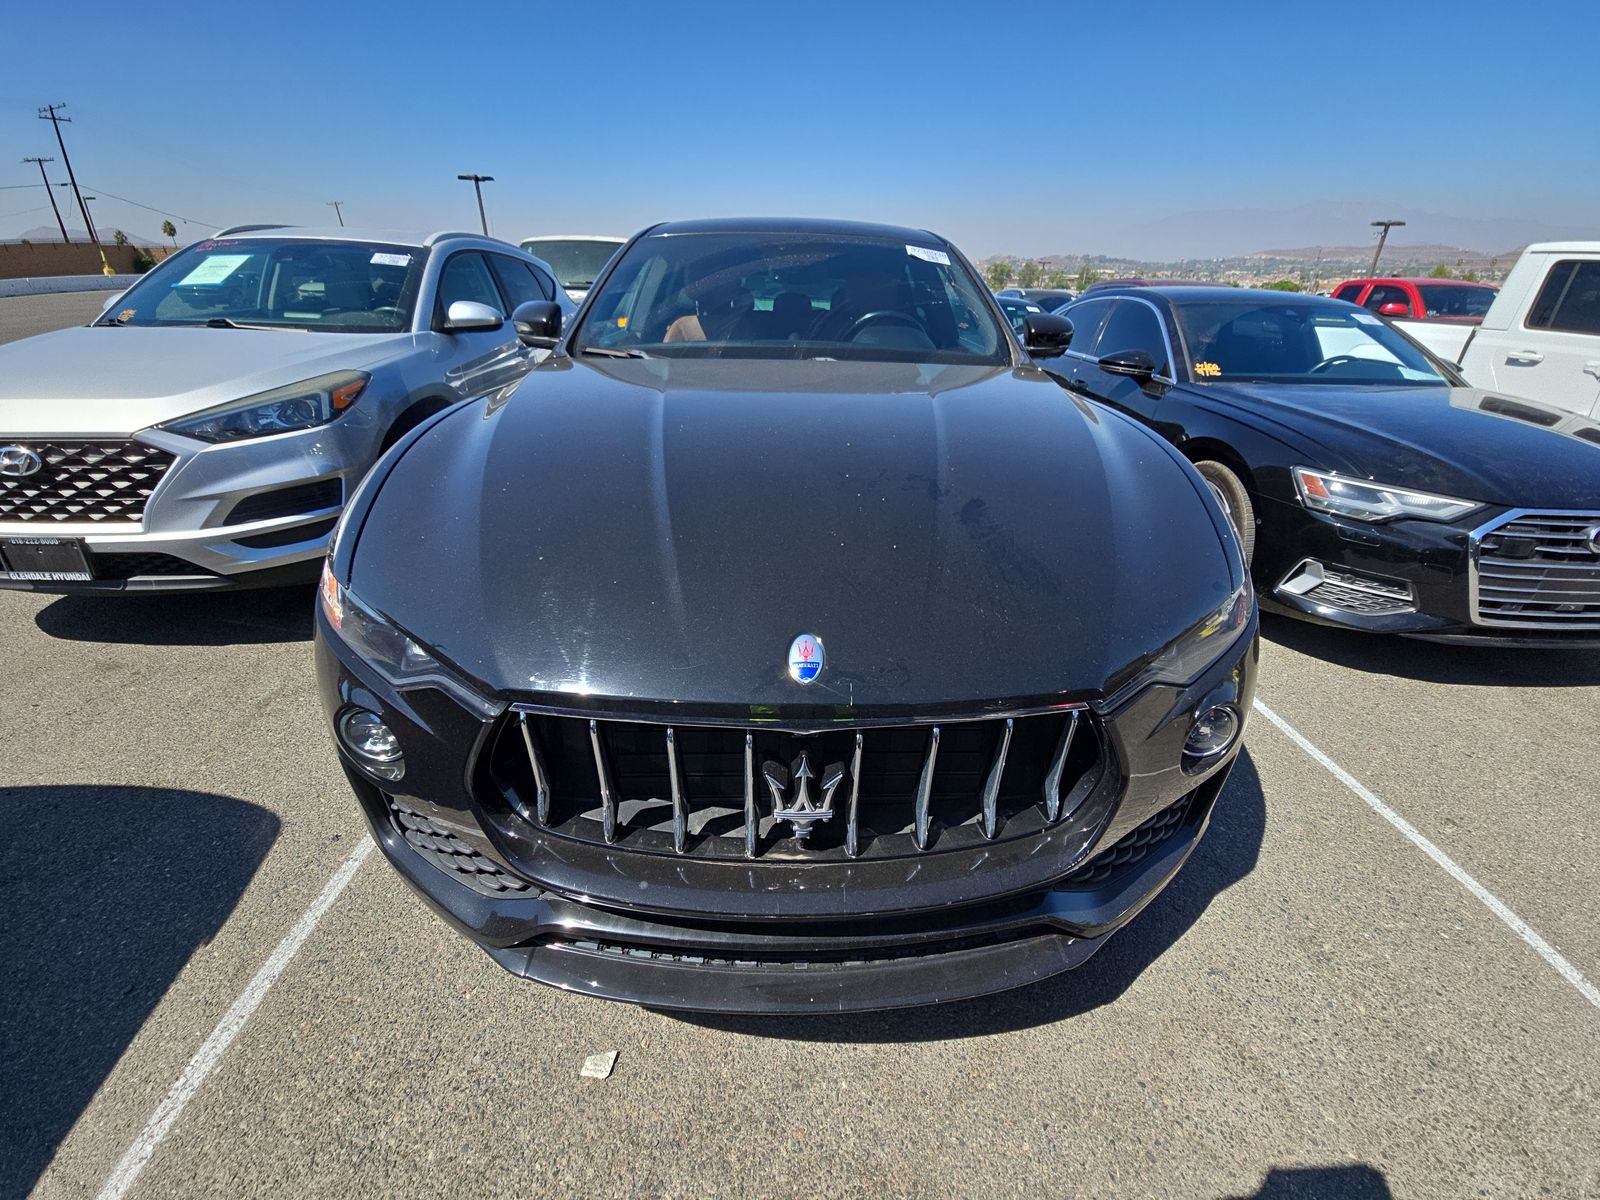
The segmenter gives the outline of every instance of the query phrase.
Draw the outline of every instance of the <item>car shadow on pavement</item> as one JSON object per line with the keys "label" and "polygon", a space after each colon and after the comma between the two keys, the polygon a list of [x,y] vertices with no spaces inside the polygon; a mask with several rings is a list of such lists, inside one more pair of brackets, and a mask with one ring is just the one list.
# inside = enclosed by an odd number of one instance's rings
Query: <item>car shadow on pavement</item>
{"label": "car shadow on pavement", "polygon": [[883,1043],[947,1040],[1015,1031],[1071,1018],[1119,998],[1146,968],[1186,933],[1217,895],[1248,875],[1256,866],[1265,830],[1265,802],[1258,774],[1247,749],[1242,752],[1217,803],[1208,832],[1170,885],[1081,967],[1041,982],[995,995],[937,1006],[872,1013],[770,1017],[697,1013],[663,1013],[692,1024],[755,1036],[807,1041]]}
{"label": "car shadow on pavement", "polygon": [[1600,684],[1600,650],[1552,649],[1444,644],[1390,635],[1377,635],[1310,623],[1277,614],[1262,613],[1261,631],[1265,639],[1300,653],[1355,670],[1444,684],[1559,687],[1587,687]]}
{"label": "car shadow on pavement", "polygon": [[264,808],[223,795],[142,787],[67,786],[0,787],[6,834],[0,840],[0,911],[5,912],[0,961],[0,1144],[0,1197],[26,1196],[198,947],[207,944],[226,921],[279,833],[279,819]]}
{"label": "car shadow on pavement", "polygon": [[1260,1189],[1248,1195],[1232,1196],[1228,1200],[1392,1200],[1393,1194],[1382,1171],[1364,1163],[1338,1166],[1282,1168],[1273,1168],[1269,1170]]}
{"label": "car shadow on pavement", "polygon": [[219,646],[307,641],[312,637],[314,587],[304,586],[217,593],[180,593],[131,596],[64,596],[39,611],[34,619],[40,631],[57,639],[92,642],[157,645]]}

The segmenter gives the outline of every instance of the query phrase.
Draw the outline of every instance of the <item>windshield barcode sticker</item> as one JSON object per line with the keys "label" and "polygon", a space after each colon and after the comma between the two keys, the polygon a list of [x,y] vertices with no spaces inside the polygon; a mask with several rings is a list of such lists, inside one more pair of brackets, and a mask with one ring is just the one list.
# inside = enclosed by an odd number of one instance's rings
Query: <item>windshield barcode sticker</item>
{"label": "windshield barcode sticker", "polygon": [[383,252],[378,252],[371,255],[370,265],[381,265],[397,267],[408,267],[412,260],[412,256],[408,254],[399,254]]}
{"label": "windshield barcode sticker", "polygon": [[907,244],[906,249],[908,255],[926,261],[941,265],[949,266],[951,261],[949,257],[945,252],[911,245]]}

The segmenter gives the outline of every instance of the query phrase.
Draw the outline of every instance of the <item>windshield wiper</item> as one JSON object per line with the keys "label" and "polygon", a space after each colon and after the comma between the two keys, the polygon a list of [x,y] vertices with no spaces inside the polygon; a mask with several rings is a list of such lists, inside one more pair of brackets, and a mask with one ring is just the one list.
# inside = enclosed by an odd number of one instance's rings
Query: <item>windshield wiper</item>
{"label": "windshield wiper", "polygon": [[618,358],[647,359],[653,357],[639,349],[620,349],[589,346],[580,350],[579,354]]}
{"label": "windshield wiper", "polygon": [[264,330],[293,330],[301,327],[278,324],[257,324],[236,322],[230,318],[218,316],[207,319],[204,323],[205,327],[222,328]]}

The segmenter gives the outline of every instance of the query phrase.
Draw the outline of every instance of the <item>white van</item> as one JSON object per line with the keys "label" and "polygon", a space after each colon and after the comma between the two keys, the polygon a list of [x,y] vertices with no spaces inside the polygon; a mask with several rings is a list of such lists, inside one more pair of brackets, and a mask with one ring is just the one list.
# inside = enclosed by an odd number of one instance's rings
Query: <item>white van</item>
{"label": "white van", "polygon": [[1590,418],[1600,418],[1600,241],[1532,244],[1523,252],[1480,325],[1470,335],[1457,362],[1471,385],[1553,405]]}

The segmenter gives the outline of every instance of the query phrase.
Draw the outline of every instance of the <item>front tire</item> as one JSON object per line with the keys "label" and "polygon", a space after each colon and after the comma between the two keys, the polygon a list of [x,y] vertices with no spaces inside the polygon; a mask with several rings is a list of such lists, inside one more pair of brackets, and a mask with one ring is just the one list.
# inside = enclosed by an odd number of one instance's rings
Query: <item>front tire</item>
{"label": "front tire", "polygon": [[1218,500],[1234,529],[1239,541],[1244,562],[1247,567],[1252,563],[1255,544],[1256,525],[1253,507],[1248,491],[1240,479],[1225,465],[1216,461],[1206,460],[1194,464]]}

